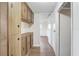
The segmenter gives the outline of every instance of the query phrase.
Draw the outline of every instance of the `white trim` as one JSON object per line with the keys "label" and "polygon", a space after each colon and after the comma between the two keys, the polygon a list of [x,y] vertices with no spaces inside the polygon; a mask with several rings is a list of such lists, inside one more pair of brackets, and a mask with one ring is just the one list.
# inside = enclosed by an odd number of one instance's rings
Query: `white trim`
{"label": "white trim", "polygon": [[73,56],[73,3],[71,3],[71,56]]}

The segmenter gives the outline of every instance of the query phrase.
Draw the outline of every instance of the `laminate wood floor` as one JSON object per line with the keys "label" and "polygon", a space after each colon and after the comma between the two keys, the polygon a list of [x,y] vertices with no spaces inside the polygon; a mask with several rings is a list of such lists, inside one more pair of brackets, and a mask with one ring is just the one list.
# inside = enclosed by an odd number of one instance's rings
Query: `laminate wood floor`
{"label": "laminate wood floor", "polygon": [[46,36],[41,36],[40,39],[40,47],[33,47],[30,51],[29,56],[55,56],[55,53],[53,49],[49,44],[48,41],[48,37]]}

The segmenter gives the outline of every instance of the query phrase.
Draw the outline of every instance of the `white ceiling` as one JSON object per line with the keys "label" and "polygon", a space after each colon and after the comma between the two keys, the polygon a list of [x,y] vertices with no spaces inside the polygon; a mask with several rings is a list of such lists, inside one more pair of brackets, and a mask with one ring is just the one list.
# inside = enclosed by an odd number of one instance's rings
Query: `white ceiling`
{"label": "white ceiling", "polygon": [[49,13],[53,11],[54,10],[57,3],[58,2],[28,2],[28,4],[33,11],[34,12],[45,12]]}

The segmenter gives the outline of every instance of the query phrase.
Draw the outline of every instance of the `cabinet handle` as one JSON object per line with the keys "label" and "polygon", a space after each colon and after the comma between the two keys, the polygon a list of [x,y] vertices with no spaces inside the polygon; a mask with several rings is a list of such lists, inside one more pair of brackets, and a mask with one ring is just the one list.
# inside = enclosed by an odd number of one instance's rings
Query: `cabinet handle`
{"label": "cabinet handle", "polygon": [[18,39],[19,41],[19,38]]}
{"label": "cabinet handle", "polygon": [[24,48],[23,49],[24,51]]}
{"label": "cabinet handle", "polygon": [[17,25],[18,29],[20,26],[21,25]]}

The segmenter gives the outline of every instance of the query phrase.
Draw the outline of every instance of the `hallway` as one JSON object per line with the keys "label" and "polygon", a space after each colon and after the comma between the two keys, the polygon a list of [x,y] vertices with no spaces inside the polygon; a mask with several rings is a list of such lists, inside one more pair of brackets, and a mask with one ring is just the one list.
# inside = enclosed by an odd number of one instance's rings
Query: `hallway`
{"label": "hallway", "polygon": [[40,39],[40,47],[41,48],[37,47],[32,48],[29,55],[32,56],[55,56],[55,53],[53,49],[49,44],[48,41],[48,37],[46,36],[41,36]]}
{"label": "hallway", "polygon": [[78,14],[79,7],[79,3],[69,2],[38,2],[7,2],[0,2],[0,56],[79,56],[79,26],[79,12]]}

